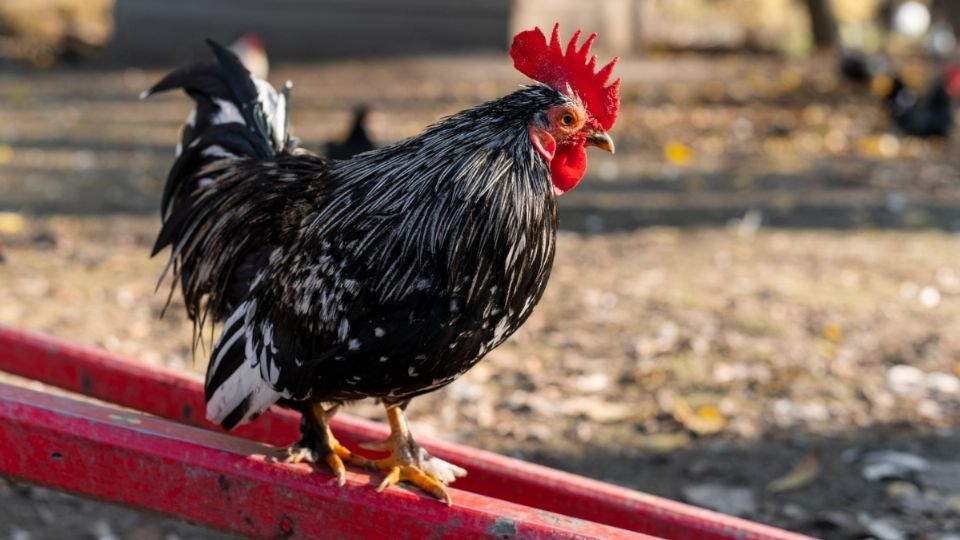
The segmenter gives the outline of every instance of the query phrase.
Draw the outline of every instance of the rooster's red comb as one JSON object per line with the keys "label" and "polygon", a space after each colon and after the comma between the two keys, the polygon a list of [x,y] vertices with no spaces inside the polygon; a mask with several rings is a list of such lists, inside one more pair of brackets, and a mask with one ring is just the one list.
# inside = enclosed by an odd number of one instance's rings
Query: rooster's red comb
{"label": "rooster's red comb", "polygon": [[605,87],[619,58],[615,58],[601,69],[594,73],[598,57],[594,56],[587,60],[591,46],[597,35],[592,33],[578,50],[578,41],[582,31],[576,30],[564,53],[559,38],[559,22],[554,27],[549,45],[539,27],[518,33],[514,38],[510,53],[516,68],[520,72],[561,92],[567,93],[568,89],[577,95],[604,130],[608,130],[615,124],[619,103],[620,78]]}

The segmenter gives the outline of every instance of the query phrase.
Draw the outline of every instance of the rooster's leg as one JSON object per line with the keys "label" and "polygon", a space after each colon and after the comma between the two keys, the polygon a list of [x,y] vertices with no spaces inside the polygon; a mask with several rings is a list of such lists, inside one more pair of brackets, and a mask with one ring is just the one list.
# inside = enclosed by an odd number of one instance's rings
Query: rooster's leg
{"label": "rooster's leg", "polygon": [[405,403],[401,404],[385,403],[391,433],[388,439],[382,442],[361,444],[364,448],[390,452],[389,457],[374,461],[374,466],[387,474],[378,488],[378,492],[401,481],[411,483],[450,505],[451,499],[445,487],[457,478],[466,475],[466,471],[462,468],[430,455],[416,443],[410,431],[404,412]]}
{"label": "rooster's leg", "polygon": [[357,466],[368,467],[370,462],[341,445],[331,432],[328,422],[339,407],[335,406],[325,410],[321,404],[317,403],[310,406],[308,410],[304,411],[301,426],[302,439],[288,450],[287,463],[315,462],[324,461],[329,466],[337,478],[338,485],[343,486],[345,482],[345,469],[344,462]]}

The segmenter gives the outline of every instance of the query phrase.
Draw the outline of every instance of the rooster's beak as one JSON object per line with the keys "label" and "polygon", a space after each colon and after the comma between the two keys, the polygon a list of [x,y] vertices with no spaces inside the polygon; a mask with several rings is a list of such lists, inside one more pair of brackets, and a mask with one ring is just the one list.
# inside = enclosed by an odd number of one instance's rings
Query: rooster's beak
{"label": "rooster's beak", "polygon": [[597,130],[589,133],[586,138],[585,143],[586,146],[593,146],[611,153],[611,154],[615,153],[615,144],[609,135],[602,131]]}

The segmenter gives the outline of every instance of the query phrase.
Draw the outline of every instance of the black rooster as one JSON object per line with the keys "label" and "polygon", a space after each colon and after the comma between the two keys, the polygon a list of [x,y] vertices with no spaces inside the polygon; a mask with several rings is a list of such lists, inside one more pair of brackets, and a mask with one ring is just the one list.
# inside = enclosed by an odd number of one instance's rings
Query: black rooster
{"label": "black rooster", "polygon": [[[251,420],[275,403],[303,412],[302,439],[290,460],[326,461],[343,483],[344,463],[374,465],[388,474],[378,489],[406,480],[450,503],[445,486],[466,471],[429,455],[413,441],[403,411],[411,398],[449,384],[507,338],[526,320],[546,287],[554,255],[558,196],[577,185],[587,166],[585,146],[592,145],[613,152],[613,144],[606,132],[614,125],[619,99],[619,80],[605,87],[616,60],[596,72],[596,58],[587,61],[594,34],[578,50],[579,30],[564,52],[555,26],[550,43],[538,28],[517,34],[510,52],[519,71],[541,82],[442,120],[417,136],[345,161],[329,161],[300,150],[287,132],[286,95],[249,75],[232,54],[211,42],[218,63],[192,66],[173,71],[146,94],[182,87],[197,103],[182,133],[181,150],[169,175],[162,202],[163,222],[153,253],[171,245],[169,269],[180,283],[189,315],[201,328],[207,320],[223,321],[221,334],[211,354],[205,386],[208,418],[228,429]],[[379,447],[390,452],[390,457],[370,463],[338,444],[327,421],[341,403],[368,397],[380,398],[386,408],[392,436]]]}
{"label": "black rooster", "polygon": [[358,154],[376,149],[376,146],[369,137],[365,128],[365,124],[368,113],[366,106],[361,105],[354,109],[352,125],[346,138],[340,142],[331,141],[326,143],[325,148],[325,156],[331,159],[342,160],[348,159]]}
{"label": "black rooster", "polygon": [[948,66],[941,75],[933,79],[924,93],[919,94],[910,88],[896,75],[892,76],[890,88],[886,96],[886,104],[891,118],[895,125],[906,134],[917,137],[948,136],[953,126],[953,102],[958,96],[960,77],[960,70],[953,66]]}

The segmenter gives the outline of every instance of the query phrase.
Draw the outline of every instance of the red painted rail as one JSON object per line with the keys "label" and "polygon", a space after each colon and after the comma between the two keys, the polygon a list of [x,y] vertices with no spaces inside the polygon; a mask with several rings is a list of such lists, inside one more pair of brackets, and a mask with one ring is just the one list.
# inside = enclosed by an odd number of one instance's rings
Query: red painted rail
{"label": "red painted rail", "polygon": [[633,532],[558,515],[465,492],[456,492],[457,505],[450,507],[398,488],[378,496],[368,475],[350,472],[347,485],[341,488],[327,475],[314,474],[309,466],[280,464],[276,447],[248,441],[117,408],[96,405],[0,383],[0,461],[0,471],[5,475],[184,518],[212,527],[260,538],[482,538],[587,539],[596,538],[629,539],[652,538]]}
{"label": "red painted rail", "polygon": [[[502,500],[664,538],[737,539],[802,539],[807,537],[668,500],[451,443],[418,438],[421,443],[438,457],[466,466],[470,474],[456,483],[458,488]],[[211,430],[219,429],[203,420],[202,382],[177,373],[123,360],[107,353],[36,334],[0,327],[0,369],[5,371],[155,415]],[[235,435],[251,440],[281,446],[297,439],[298,416],[288,411],[273,409],[255,422],[235,431]],[[333,427],[341,441],[349,445],[365,440],[384,438],[386,426],[340,414],[335,419]],[[459,493],[454,496],[457,505],[461,504]]]}

